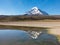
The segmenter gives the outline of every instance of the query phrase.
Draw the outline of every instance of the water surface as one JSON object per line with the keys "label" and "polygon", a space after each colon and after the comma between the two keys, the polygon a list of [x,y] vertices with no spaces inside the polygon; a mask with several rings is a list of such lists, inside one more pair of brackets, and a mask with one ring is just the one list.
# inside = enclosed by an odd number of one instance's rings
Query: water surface
{"label": "water surface", "polygon": [[[46,45],[50,44],[53,45],[57,44],[58,40],[57,39],[54,35],[51,35],[44,31],[36,31],[30,30],[26,31],[22,30],[8,29],[0,29],[0,45],[45,45],[46,43]],[[47,42],[48,42],[48,43],[47,44]]]}

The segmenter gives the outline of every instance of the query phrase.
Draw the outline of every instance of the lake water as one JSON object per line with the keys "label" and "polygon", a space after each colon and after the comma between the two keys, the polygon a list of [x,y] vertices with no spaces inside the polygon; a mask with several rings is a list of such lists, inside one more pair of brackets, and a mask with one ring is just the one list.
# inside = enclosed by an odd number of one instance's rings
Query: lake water
{"label": "lake water", "polygon": [[19,30],[7,29],[0,29],[0,45],[58,45],[58,41],[56,37],[53,35],[51,35],[45,32],[39,31],[32,31],[28,30],[28,31]]}

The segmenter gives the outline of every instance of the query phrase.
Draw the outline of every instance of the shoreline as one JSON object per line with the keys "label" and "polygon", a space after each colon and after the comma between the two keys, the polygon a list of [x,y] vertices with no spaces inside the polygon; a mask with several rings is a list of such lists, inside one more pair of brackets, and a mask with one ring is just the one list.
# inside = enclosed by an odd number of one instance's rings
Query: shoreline
{"label": "shoreline", "polygon": [[39,28],[37,27],[41,28],[39,27],[46,28],[50,31],[48,32],[55,35],[60,35],[60,21],[55,21],[57,22],[51,21],[49,23],[49,19],[46,23],[46,21],[25,21],[13,22],[0,22],[0,25],[9,26],[15,26],[20,27],[18,26],[23,27],[36,27]]}

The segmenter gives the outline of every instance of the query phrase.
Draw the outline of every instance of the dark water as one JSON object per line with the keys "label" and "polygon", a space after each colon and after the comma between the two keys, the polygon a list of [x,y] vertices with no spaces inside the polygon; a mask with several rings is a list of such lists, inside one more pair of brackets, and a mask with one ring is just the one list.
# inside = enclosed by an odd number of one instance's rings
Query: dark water
{"label": "dark water", "polygon": [[[0,29],[0,45],[58,45],[58,38],[57,40],[56,36],[52,35],[49,34],[44,32],[41,33],[38,31],[33,32],[35,31],[28,31],[18,30],[6,29]],[[37,37],[38,38],[33,38],[30,36],[32,36],[36,37],[34,36],[36,33]],[[37,35],[38,33],[39,35]],[[32,32],[32,33],[31,34],[31,32]],[[32,34],[33,33],[35,34]],[[41,34],[39,34],[39,33],[40,33]]]}

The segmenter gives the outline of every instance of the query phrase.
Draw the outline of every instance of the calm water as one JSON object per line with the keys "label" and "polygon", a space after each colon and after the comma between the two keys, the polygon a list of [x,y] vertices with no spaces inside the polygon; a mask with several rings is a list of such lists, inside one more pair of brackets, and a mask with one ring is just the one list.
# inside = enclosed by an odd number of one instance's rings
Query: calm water
{"label": "calm water", "polygon": [[51,35],[45,32],[37,31],[28,31],[18,30],[6,29],[0,29],[0,45],[57,45],[58,40],[57,39],[54,35]]}

